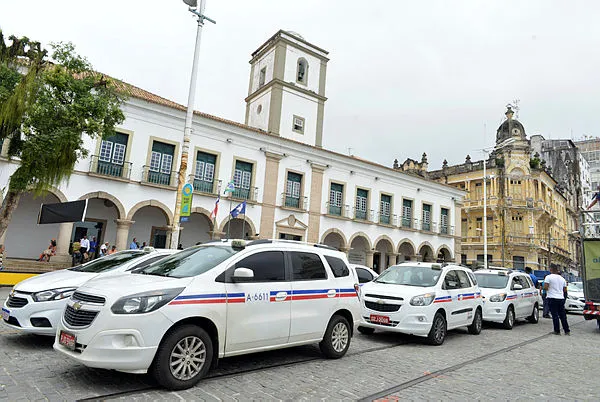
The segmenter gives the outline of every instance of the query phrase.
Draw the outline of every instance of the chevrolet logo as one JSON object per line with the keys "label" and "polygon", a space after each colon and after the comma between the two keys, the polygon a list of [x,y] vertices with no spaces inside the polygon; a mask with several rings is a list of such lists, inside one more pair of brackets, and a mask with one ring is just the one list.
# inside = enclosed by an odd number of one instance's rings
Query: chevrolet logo
{"label": "chevrolet logo", "polygon": [[378,299],[377,302],[377,304],[385,304],[385,301],[380,299]]}
{"label": "chevrolet logo", "polygon": [[76,311],[81,309],[82,308],[82,304],[79,302],[75,302],[72,307],[76,310]]}

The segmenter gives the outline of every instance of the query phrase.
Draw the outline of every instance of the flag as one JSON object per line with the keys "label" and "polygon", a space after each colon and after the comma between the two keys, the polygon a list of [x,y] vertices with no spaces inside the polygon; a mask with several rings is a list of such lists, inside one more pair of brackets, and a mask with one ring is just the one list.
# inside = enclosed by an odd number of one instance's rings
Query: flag
{"label": "flag", "polygon": [[246,201],[244,201],[238,205],[230,212],[232,217],[235,218],[239,215],[242,214],[246,215],[245,214],[246,208]]}
{"label": "flag", "polygon": [[216,219],[218,211],[218,206],[220,199],[220,194],[219,194],[217,199],[215,203],[215,206],[212,212],[211,213],[210,218],[212,219]]}
{"label": "flag", "polygon": [[230,181],[227,185],[224,191],[224,194],[227,194],[229,192],[231,193],[235,191],[235,188],[234,181]]}

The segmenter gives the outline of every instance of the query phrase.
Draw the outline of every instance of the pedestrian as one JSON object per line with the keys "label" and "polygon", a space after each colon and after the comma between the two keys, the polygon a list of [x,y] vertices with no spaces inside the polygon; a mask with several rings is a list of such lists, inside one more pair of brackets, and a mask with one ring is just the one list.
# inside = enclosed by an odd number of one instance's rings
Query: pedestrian
{"label": "pedestrian", "polygon": [[106,255],[108,250],[109,242],[105,242],[100,246],[99,251],[101,257]]}
{"label": "pedestrian", "polygon": [[95,236],[93,236],[91,241],[90,242],[90,246],[88,251],[89,257],[90,260],[95,258],[98,245],[97,240]]}
{"label": "pedestrian", "polygon": [[89,256],[88,252],[90,248],[90,242],[87,237],[87,235],[84,235],[82,239],[80,241],[80,251],[82,255],[84,261],[87,261]]}
{"label": "pedestrian", "polygon": [[72,266],[78,265],[82,263],[83,257],[82,253],[81,252],[81,247],[80,242],[73,242],[72,245]]}
{"label": "pedestrian", "polygon": [[546,277],[544,281],[544,288],[547,292],[547,298],[553,322],[554,332],[555,335],[560,335],[560,323],[566,336],[571,334],[566,315],[566,311],[564,306],[567,292],[567,284],[564,278],[559,275],[558,268],[555,266],[551,266],[550,270],[551,274]]}
{"label": "pedestrian", "polygon": [[525,270],[526,272],[530,277],[533,283],[535,288],[538,289],[539,287],[539,285],[537,277],[533,274],[533,271],[531,267],[526,267]]}
{"label": "pedestrian", "polygon": [[109,255],[113,254],[117,252],[116,247],[114,244],[108,252],[108,256]]}
{"label": "pedestrian", "polygon": [[0,244],[0,270],[4,270],[5,269],[4,265],[5,253],[5,249],[3,244]]}
{"label": "pedestrian", "polygon": [[543,304],[543,312],[542,317],[545,318],[551,318],[550,315],[549,305],[547,299],[547,292],[545,288],[544,289],[545,280],[548,274],[540,284],[540,288],[542,296]]}
{"label": "pedestrian", "polygon": [[131,243],[129,248],[132,249],[138,249],[139,247],[137,243],[136,238],[133,238],[132,243]]}
{"label": "pedestrian", "polygon": [[183,244],[179,244],[177,248],[179,250],[183,250],[184,249],[182,245]]}

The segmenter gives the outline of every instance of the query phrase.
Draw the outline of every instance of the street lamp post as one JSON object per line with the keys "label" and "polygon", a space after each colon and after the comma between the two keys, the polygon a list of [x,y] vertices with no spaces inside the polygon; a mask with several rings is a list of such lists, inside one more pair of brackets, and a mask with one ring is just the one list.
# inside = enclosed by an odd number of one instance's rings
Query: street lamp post
{"label": "street lamp post", "polygon": [[217,23],[208,17],[204,16],[205,0],[183,0],[189,7],[189,11],[197,16],[197,30],[193,61],[188,98],[181,158],[178,174],[178,182],[171,240],[171,248],[178,248],[180,229],[180,211],[182,199],[182,192],[185,181],[185,177],[187,169],[189,148],[193,117],[194,105],[197,77],[198,61],[199,57],[202,29],[205,20],[213,23]]}

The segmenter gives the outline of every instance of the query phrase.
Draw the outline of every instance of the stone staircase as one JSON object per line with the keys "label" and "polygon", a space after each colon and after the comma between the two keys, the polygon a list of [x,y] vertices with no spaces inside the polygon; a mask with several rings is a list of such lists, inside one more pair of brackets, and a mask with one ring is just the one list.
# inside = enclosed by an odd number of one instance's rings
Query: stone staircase
{"label": "stone staircase", "polygon": [[67,268],[71,266],[71,262],[60,262],[58,261],[42,262],[34,260],[26,259],[7,258],[5,261],[5,271],[11,272],[28,273],[43,273],[57,270]]}

